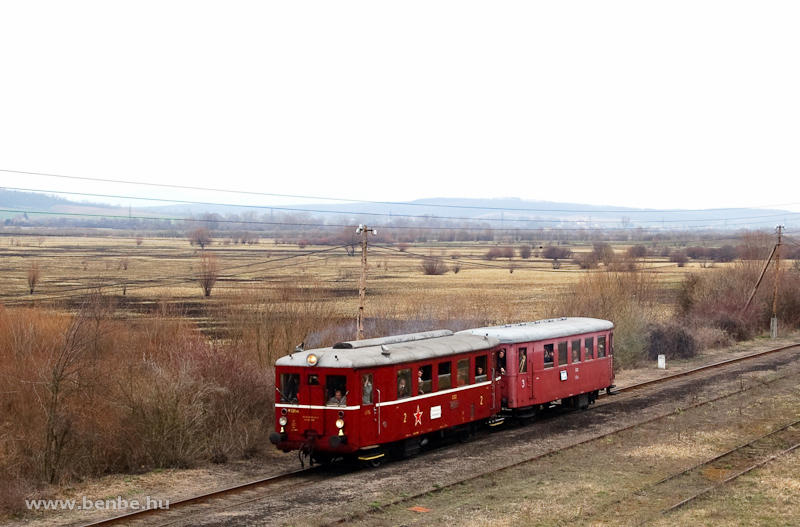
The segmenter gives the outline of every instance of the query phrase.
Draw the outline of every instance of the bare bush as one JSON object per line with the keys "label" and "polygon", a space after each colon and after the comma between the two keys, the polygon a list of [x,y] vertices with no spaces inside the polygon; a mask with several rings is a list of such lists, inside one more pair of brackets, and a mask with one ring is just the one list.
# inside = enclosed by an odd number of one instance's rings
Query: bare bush
{"label": "bare bush", "polygon": [[459,261],[455,261],[451,267],[452,270],[454,274],[458,274],[460,271],[462,267],[462,263]]}
{"label": "bare bush", "polygon": [[521,245],[518,250],[520,258],[525,259],[529,259],[532,255],[532,247],[529,245]]}
{"label": "bare bush", "polygon": [[35,290],[36,286],[40,280],[41,276],[40,268],[38,262],[30,262],[27,272],[27,281],[29,289],[29,294],[33,294]]}
{"label": "bare bush", "polygon": [[547,305],[547,313],[549,317],[568,316],[584,316],[612,320],[615,325],[615,367],[625,367],[638,364],[646,357],[646,336],[648,328],[658,320],[657,284],[653,274],[640,270],[633,272],[620,273],[610,272],[587,272],[582,274],[579,280],[565,291],[555,294]]}
{"label": "bare bush", "polygon": [[139,235],[135,237],[135,242],[137,246],[138,246],[142,245],[143,241],[143,236]]}
{"label": "bare bush", "polygon": [[593,253],[597,260],[598,261],[603,263],[606,267],[610,266],[614,258],[614,253],[613,249],[610,244],[603,242],[598,242],[593,245]]}
{"label": "bare bush", "polygon": [[599,263],[595,254],[593,253],[575,253],[573,257],[573,261],[582,269],[596,269]]}
{"label": "bare bush", "polygon": [[484,254],[483,259],[490,261],[494,260],[503,256],[503,250],[499,247],[493,246]]}
{"label": "bare bush", "polygon": [[397,246],[399,251],[402,252],[406,252],[410,246],[410,244],[405,242],[399,242]]}
{"label": "bare bush", "polygon": [[627,254],[629,258],[643,258],[647,256],[648,252],[646,245],[633,245],[627,249]]}
{"label": "bare bush", "polygon": [[215,254],[203,252],[200,256],[198,275],[197,279],[200,286],[203,291],[205,297],[209,297],[214,286],[219,277],[220,265]]}
{"label": "bare bush", "polygon": [[682,250],[675,250],[670,256],[670,261],[677,264],[678,267],[684,267],[688,261],[688,258],[686,252]]}
{"label": "bare bush", "polygon": [[447,271],[447,266],[444,261],[440,258],[431,255],[423,258],[423,259],[420,265],[422,272],[426,275],[444,275]]}
{"label": "bare bush", "polygon": [[657,359],[658,355],[664,355],[668,359],[681,359],[690,358],[696,356],[698,351],[698,346],[692,332],[681,326],[673,323],[674,324],[661,324],[651,327],[647,334],[647,347],[648,355],[651,360]]}
{"label": "bare bush", "polygon": [[572,252],[569,248],[554,246],[549,246],[544,248],[542,252],[542,256],[547,259],[560,260],[568,259],[572,256]]}

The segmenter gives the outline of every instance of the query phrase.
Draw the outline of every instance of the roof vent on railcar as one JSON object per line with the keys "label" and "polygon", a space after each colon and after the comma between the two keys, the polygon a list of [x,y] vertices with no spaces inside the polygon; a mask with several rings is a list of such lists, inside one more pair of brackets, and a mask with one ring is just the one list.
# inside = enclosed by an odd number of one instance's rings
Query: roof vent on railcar
{"label": "roof vent on railcar", "polygon": [[390,351],[388,347],[385,345],[381,345],[381,351],[382,355],[387,356],[391,355],[390,354]]}

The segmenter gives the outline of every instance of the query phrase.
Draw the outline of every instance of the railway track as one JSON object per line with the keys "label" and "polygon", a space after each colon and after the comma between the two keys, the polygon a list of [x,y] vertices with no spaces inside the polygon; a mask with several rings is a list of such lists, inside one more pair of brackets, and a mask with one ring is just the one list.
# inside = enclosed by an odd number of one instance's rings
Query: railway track
{"label": "railway track", "polygon": [[[109,518],[85,525],[84,527],[100,527],[142,520],[149,516],[159,515],[159,526],[165,526],[185,520],[187,512],[191,515],[190,507],[198,505],[204,505],[213,500],[234,495],[243,497],[221,507],[216,507],[215,510],[222,510],[246,504],[263,498],[263,491],[269,488],[271,491],[283,486],[289,487],[301,478],[312,481],[324,479],[319,466],[278,475],[230,487],[205,494],[169,502],[169,508],[148,508]],[[248,493],[257,494],[253,496]]]}
{"label": "railway track", "polygon": [[[291,472],[176,501],[170,503],[169,509],[145,509],[87,524],[83,527],[96,527],[128,523],[155,516],[159,517],[157,525],[164,526],[185,521],[193,516],[192,506],[203,505],[196,514],[207,515],[210,511],[207,503],[220,498],[231,498],[239,495],[242,499],[229,501],[220,506],[211,505],[214,512],[225,510],[270,497],[283,487],[289,487],[301,480],[308,484],[339,476],[332,476],[316,467]],[[425,495],[439,492],[486,476],[504,471],[536,461],[550,454],[548,452],[485,472],[476,474],[448,484],[442,485],[403,497],[356,515],[350,515],[325,525],[341,525],[379,511],[416,500]],[[799,347],[798,343],[711,364],[649,381],[617,388],[615,393],[637,390],[661,383],[673,381],[737,363],[755,359]],[[673,415],[669,414],[659,415],[607,433],[574,443],[561,449],[565,450],[574,448]],[[743,389],[687,405],[682,411],[712,403],[739,394],[747,389]],[[682,506],[714,488],[704,488],[696,495],[685,499],[664,509],[665,513]],[[788,429],[800,423],[792,423],[783,428]],[[270,495],[265,494],[265,489],[270,489]],[[738,477],[745,472],[733,476]],[[715,460],[708,460],[709,464]],[[663,481],[670,480],[677,475]]]}
{"label": "railway track", "polygon": [[660,516],[668,514],[760,467],[800,447],[800,420],[795,420],[757,438],[702,461],[680,472],[671,475],[605,505],[601,513],[584,515],[582,519],[590,519],[620,523],[634,522],[644,514],[645,518],[634,525],[645,525]]}

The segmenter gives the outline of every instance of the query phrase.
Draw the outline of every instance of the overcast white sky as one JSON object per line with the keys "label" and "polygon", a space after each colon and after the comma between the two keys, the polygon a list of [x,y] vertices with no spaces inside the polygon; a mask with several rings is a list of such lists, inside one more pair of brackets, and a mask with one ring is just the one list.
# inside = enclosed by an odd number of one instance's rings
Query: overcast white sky
{"label": "overcast white sky", "polygon": [[[800,210],[798,176],[800,161],[800,2],[641,2],[425,2],[152,2],[10,1],[0,3],[0,169],[332,198],[394,201],[433,197],[504,197],[632,207],[697,208],[772,206]],[[163,189],[71,181],[0,172],[0,186],[144,196],[178,196]],[[286,203],[277,199],[193,192],[190,199],[231,203]]]}

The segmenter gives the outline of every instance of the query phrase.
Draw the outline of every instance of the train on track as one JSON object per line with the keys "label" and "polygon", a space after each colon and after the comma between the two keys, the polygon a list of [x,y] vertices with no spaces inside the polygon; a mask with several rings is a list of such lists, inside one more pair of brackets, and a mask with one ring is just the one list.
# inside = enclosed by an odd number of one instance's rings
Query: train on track
{"label": "train on track", "polygon": [[299,350],[276,361],[276,430],[269,438],[283,452],[297,451],[320,464],[339,457],[356,458],[366,464],[379,465],[388,455],[411,456],[432,440],[453,435],[464,440],[481,425],[495,426],[510,418],[529,420],[545,405],[560,404],[565,407],[584,409],[594,402],[601,390],[613,389],[613,322],[590,318],[562,318],[457,331],[442,330],[339,343],[329,348]]}

